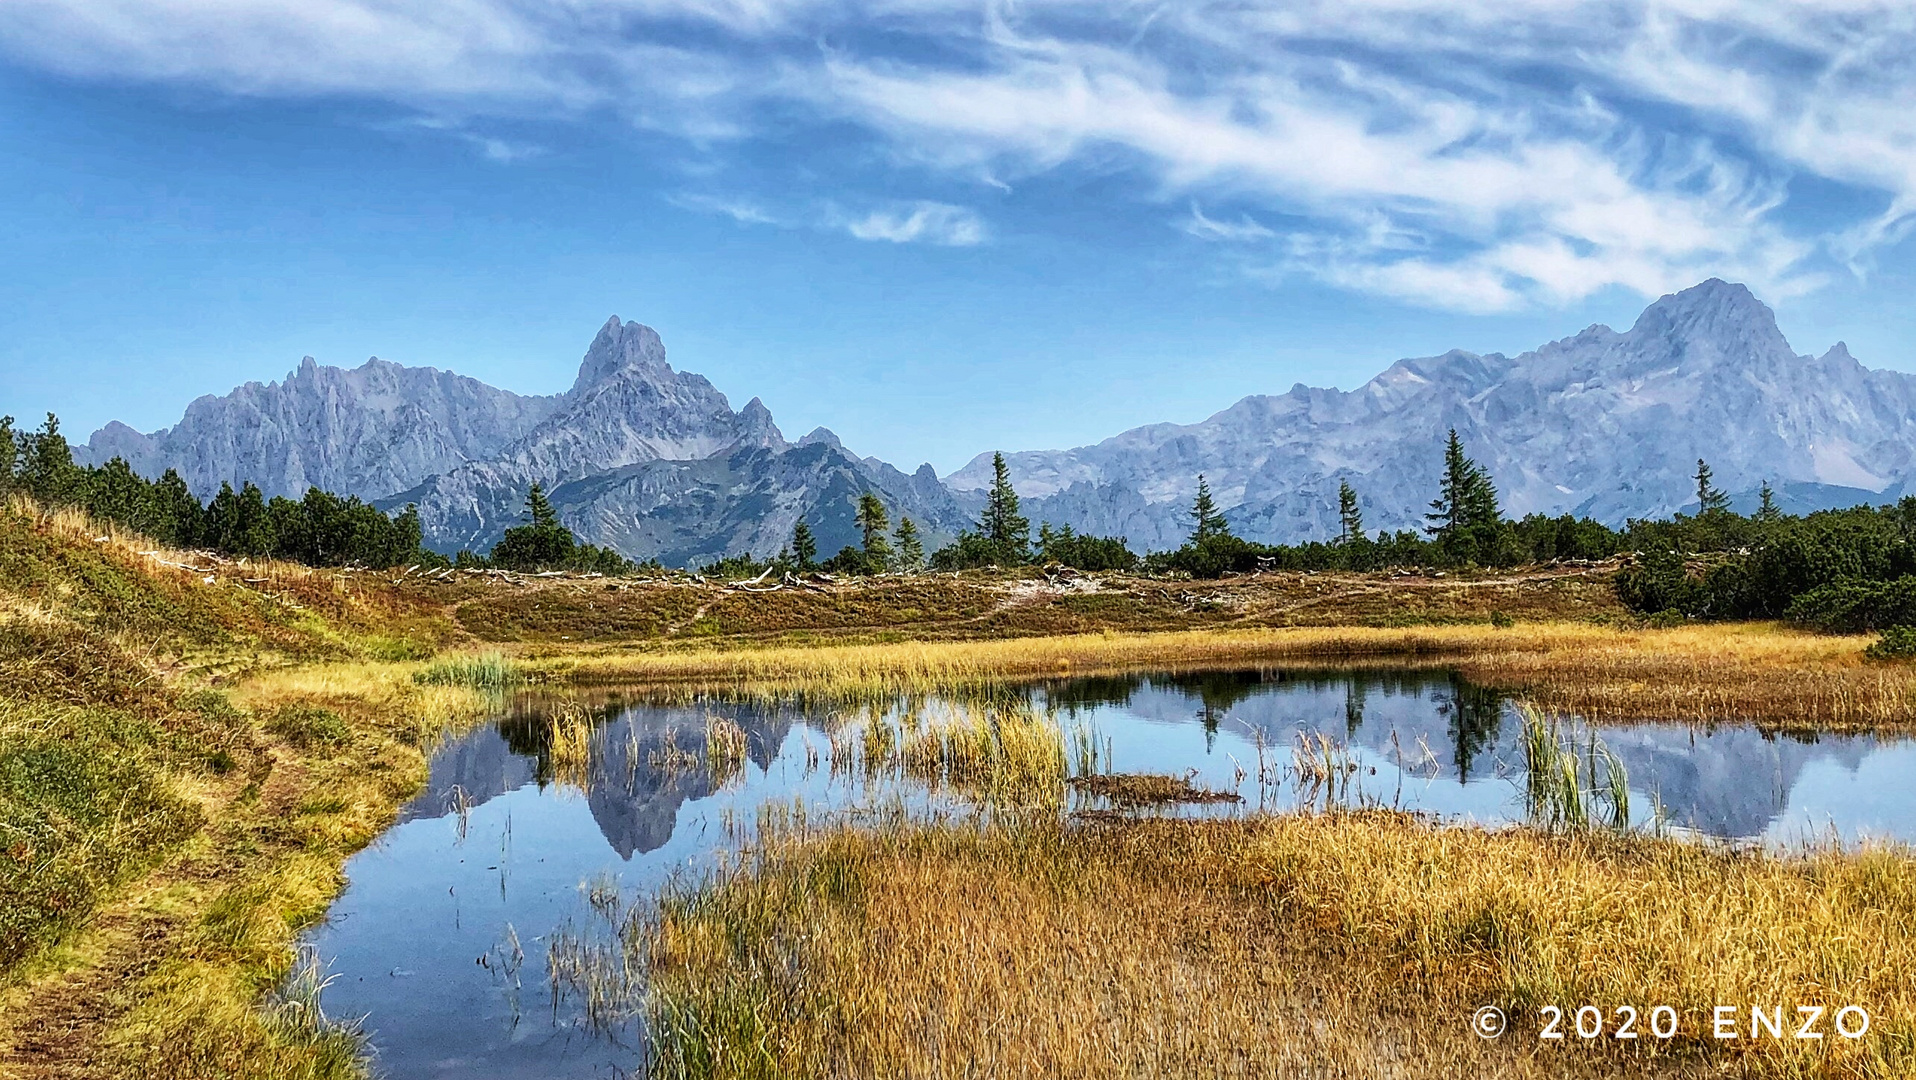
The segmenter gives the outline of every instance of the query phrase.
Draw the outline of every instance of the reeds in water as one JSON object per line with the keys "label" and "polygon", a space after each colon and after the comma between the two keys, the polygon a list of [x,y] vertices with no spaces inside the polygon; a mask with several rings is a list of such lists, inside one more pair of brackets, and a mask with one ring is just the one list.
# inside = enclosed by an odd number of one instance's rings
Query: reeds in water
{"label": "reeds in water", "polygon": [[1299,795],[1304,802],[1315,807],[1321,802],[1323,810],[1349,808],[1356,794],[1356,781],[1360,767],[1347,744],[1336,742],[1321,732],[1299,733],[1293,747],[1292,771],[1297,779]]}
{"label": "reeds in water", "polygon": [[747,759],[748,735],[737,722],[728,718],[714,715],[706,718],[706,753],[705,764],[715,786],[721,785],[739,776]]}
{"label": "reeds in water", "polygon": [[555,710],[548,719],[548,755],[553,775],[561,784],[577,788],[582,791],[589,790],[593,759],[593,724],[589,712],[580,704],[568,702]]}
{"label": "reeds in water", "polygon": [[1068,766],[1063,731],[1055,718],[1024,704],[993,707],[969,706],[942,719],[931,721],[904,741],[899,758],[907,774],[984,796],[988,801],[1000,803],[1056,805],[1061,801]]}
{"label": "reeds in water", "polygon": [[1550,829],[1582,830],[1599,823],[1620,831],[1630,825],[1630,802],[1627,771],[1621,760],[1591,731],[1581,749],[1574,734],[1566,734],[1561,718],[1528,706],[1521,706],[1526,773],[1526,805],[1534,823]]}

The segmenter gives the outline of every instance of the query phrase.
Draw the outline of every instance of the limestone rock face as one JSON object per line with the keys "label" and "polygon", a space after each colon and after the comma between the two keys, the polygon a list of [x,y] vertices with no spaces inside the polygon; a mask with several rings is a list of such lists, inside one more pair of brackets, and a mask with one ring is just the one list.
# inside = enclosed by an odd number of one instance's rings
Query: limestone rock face
{"label": "limestone rock face", "polygon": [[177,469],[197,496],[208,498],[225,482],[257,484],[267,496],[301,497],[310,486],[372,500],[416,485],[426,478],[475,459],[490,458],[557,411],[562,397],[524,397],[448,371],[407,367],[374,358],[354,370],[318,365],[309,356],[281,382],[245,384],[224,396],[204,396],[191,403],[178,425],[145,435],[115,421],[94,434],[76,456],[99,464],[119,455],[142,475],[155,476],[169,468]]}
{"label": "limestone rock face", "polygon": [[568,524],[586,541],[614,546],[630,557],[681,564],[739,553],[771,554],[783,547],[800,515],[807,517],[827,554],[858,537],[851,519],[860,493],[877,490],[895,516],[913,515],[931,542],[949,537],[963,524],[963,511],[927,465],[910,477],[875,459],[858,460],[822,427],[797,447],[785,441],[769,410],[755,397],[737,412],[704,376],[672,370],[656,330],[613,317],[599,330],[583,358],[574,386],[561,396],[522,397],[455,374],[373,360],[351,371],[305,362],[282,383],[248,384],[225,396],[199,398],[177,426],[147,435],[115,422],[97,432],[80,456],[97,462],[120,456],[145,476],[176,467],[203,498],[225,483],[258,483],[267,495],[299,496],[310,486],[359,496],[391,510],[417,502],[429,544],[447,550],[487,550],[520,516],[531,483],[547,486]]}
{"label": "limestone rock face", "polygon": [[[1768,479],[1800,508],[1896,497],[1916,467],[1916,377],[1863,368],[1840,343],[1818,358],[1794,354],[1770,311],[1744,287],[1714,279],[1654,302],[1625,333],[1599,325],[1514,358],[1459,351],[1398,362],[1353,392],[1297,386],[1282,396],[1251,396],[1197,424],[1138,427],[1092,446],[1006,455],[1015,485],[1027,497],[1028,516],[1093,532],[1128,536],[1135,548],[1175,547],[1189,530],[1187,512],[1202,472],[1236,532],[1261,541],[1324,539],[1337,534],[1336,495],[1342,480],[1358,490],[1369,528],[1417,528],[1436,489],[1444,432],[1454,425],[1473,457],[1490,470],[1508,513],[1587,514],[1612,524],[1694,505],[1692,474],[1699,456],[1710,461],[1719,488],[1748,493]],[[991,481],[988,453],[945,479],[961,498],[974,499]]]}

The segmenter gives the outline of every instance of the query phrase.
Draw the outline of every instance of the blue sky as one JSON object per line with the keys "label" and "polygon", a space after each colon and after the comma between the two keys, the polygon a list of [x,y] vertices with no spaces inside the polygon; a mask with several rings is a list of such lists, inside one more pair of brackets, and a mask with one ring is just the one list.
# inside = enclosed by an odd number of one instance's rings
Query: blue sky
{"label": "blue sky", "polygon": [[1798,351],[1819,352],[1840,337],[1868,365],[1915,371],[1916,15],[1877,0],[1607,2],[1350,0],[1280,4],[745,0],[9,0],[0,15],[0,409],[26,418],[57,410],[77,437],[116,417],[146,430],[171,423],[193,396],[284,375],[304,355],[351,366],[370,356],[452,368],[525,393],[563,390],[596,326],[613,312],[659,328],[675,366],[707,374],[734,402],[761,395],[790,437],[829,425],[859,452],[950,471],[980,450],[1078,445],[1148,421],[1198,419],[1248,393],[1360,383],[1396,358],[1452,348],[1517,352],[1599,321],[1626,326],[1650,298],[1714,275],[1747,282],[1774,306]]}

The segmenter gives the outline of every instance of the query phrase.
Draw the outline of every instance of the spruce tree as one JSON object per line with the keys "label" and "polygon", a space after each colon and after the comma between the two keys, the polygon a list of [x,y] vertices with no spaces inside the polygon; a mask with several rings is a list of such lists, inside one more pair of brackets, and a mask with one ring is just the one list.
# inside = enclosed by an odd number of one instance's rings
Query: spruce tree
{"label": "spruce tree", "polygon": [[883,503],[875,493],[866,490],[859,498],[856,514],[856,522],[862,533],[863,549],[870,572],[878,572],[887,568],[890,562],[891,550],[885,532],[889,525],[889,518]]}
{"label": "spruce tree", "polygon": [[1726,512],[1728,508],[1728,496],[1712,485],[1712,471],[1703,458],[1697,460],[1697,472],[1694,477],[1696,481],[1699,504],[1699,516]]}
{"label": "spruce tree", "polygon": [[1766,478],[1762,483],[1759,493],[1759,506],[1755,514],[1755,520],[1766,523],[1778,521],[1781,517],[1781,512],[1775,501],[1774,489]]}
{"label": "spruce tree", "polygon": [[21,469],[20,484],[36,499],[48,506],[74,505],[83,499],[84,471],[73,463],[70,447],[62,434],[57,416],[49,411],[43,426],[38,432],[25,435],[20,447]]}
{"label": "spruce tree", "polygon": [[190,547],[201,543],[202,521],[205,515],[204,509],[175,469],[169,468],[154,485],[153,494],[155,524],[155,538],[168,545],[183,547]]}
{"label": "spruce tree", "polygon": [[530,487],[527,499],[527,524],[507,529],[489,555],[493,563],[506,569],[541,570],[564,568],[572,565],[580,550],[575,537],[560,521],[541,485],[535,482]]}
{"label": "spruce tree", "polygon": [[1496,526],[1501,520],[1501,513],[1496,490],[1487,471],[1471,460],[1468,474],[1463,517],[1465,527],[1474,530]]}
{"label": "spruce tree", "polygon": [[1190,515],[1193,520],[1193,530],[1189,537],[1190,544],[1196,546],[1214,538],[1229,535],[1228,523],[1217,509],[1205,477],[1199,473],[1196,496]]}
{"label": "spruce tree", "polygon": [[1008,468],[1001,451],[993,456],[993,482],[987,497],[987,503],[979,524],[979,533],[998,550],[1002,562],[1012,565],[1029,562],[1030,530],[1028,519],[1019,514],[1019,499],[1009,479]]}
{"label": "spruce tree", "polygon": [[798,569],[803,572],[816,568],[817,545],[815,537],[806,522],[801,518],[794,526],[790,547]]}
{"label": "spruce tree", "polygon": [[159,532],[154,511],[154,488],[134,472],[124,458],[116,456],[105,465],[93,471],[88,483],[87,510],[94,517],[111,521],[146,536],[158,536]]}
{"label": "spruce tree", "polygon": [[531,524],[536,527],[556,525],[559,521],[556,512],[544,492],[541,484],[534,482],[530,487],[526,505]]}
{"label": "spruce tree", "polygon": [[895,563],[899,569],[911,572],[918,570],[923,565],[924,553],[922,542],[916,525],[910,518],[901,516],[895,535],[896,550]]}
{"label": "spruce tree", "polygon": [[1340,482],[1339,505],[1340,533],[1338,539],[1339,544],[1348,544],[1364,538],[1364,534],[1361,510],[1356,493],[1347,481]]}
{"label": "spruce tree", "polygon": [[1454,427],[1449,430],[1444,456],[1444,464],[1438,497],[1430,502],[1430,512],[1425,515],[1429,523],[1425,530],[1433,536],[1446,537],[1458,534],[1465,525],[1466,505],[1471,484],[1472,462],[1465,456],[1459,435]]}

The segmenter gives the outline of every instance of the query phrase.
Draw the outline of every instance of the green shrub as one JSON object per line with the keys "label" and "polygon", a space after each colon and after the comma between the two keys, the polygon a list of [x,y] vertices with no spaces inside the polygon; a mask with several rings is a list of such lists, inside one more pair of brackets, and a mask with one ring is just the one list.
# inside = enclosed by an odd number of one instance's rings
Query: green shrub
{"label": "green shrub", "polygon": [[1829,632],[1858,632],[1916,625],[1916,576],[1907,575],[1890,582],[1846,580],[1816,588],[1795,598],[1786,611],[1787,619]]}
{"label": "green shrub", "polygon": [[374,637],[367,640],[364,647],[367,654],[371,659],[386,662],[405,662],[429,659],[438,649],[433,643],[403,637]]}
{"label": "green shrub", "polygon": [[286,704],[273,715],[268,724],[269,729],[299,747],[335,746],[346,742],[350,736],[350,730],[343,718],[330,709],[304,704]]}
{"label": "green shrub", "polygon": [[1916,658],[1916,626],[1900,625],[1886,628],[1880,639],[1865,650],[1866,657],[1878,661],[1892,661]]}

